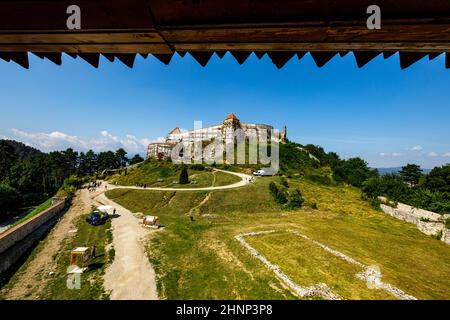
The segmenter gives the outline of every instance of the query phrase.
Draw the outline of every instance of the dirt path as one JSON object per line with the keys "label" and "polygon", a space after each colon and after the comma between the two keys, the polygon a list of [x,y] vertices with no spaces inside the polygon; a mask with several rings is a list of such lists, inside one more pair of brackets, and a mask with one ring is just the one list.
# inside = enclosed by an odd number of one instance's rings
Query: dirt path
{"label": "dirt path", "polygon": [[[91,208],[92,201],[87,190],[83,189],[78,191],[72,201],[72,205],[50,232],[46,239],[46,243],[42,250],[37,253],[35,258],[31,261],[23,272],[19,276],[13,287],[4,294],[7,299],[36,299],[45,288],[47,283],[51,280],[49,273],[55,271],[55,262],[52,258],[59,253],[63,240],[76,234],[70,231],[75,228],[74,224],[78,216],[88,213]],[[27,296],[31,288],[33,289],[33,295]],[[40,280],[35,278],[40,275]]]}
{"label": "dirt path", "polygon": [[138,219],[127,209],[108,199],[103,193],[94,199],[104,205],[111,205],[115,207],[119,216],[112,219],[113,245],[115,252],[115,258],[112,264],[107,268],[104,278],[104,285],[106,290],[111,292],[110,296],[111,300],[158,300],[155,277],[155,273],[151,265],[145,252],[143,243],[148,236],[150,231],[141,226]]}

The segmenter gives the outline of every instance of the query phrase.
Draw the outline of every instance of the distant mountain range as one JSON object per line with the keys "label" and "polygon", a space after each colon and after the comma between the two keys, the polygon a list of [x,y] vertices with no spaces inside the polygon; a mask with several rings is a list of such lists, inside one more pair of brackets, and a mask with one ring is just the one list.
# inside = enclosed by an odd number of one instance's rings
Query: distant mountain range
{"label": "distant mountain range", "polygon": [[[383,175],[391,173],[398,173],[401,169],[401,167],[392,167],[390,168],[376,168],[381,176],[382,175]],[[426,169],[422,168],[422,173],[427,174],[433,169]]]}

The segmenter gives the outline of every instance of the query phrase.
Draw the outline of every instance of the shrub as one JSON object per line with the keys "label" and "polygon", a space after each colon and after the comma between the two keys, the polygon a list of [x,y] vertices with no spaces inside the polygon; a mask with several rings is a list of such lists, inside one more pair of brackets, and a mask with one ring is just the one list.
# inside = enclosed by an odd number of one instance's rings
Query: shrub
{"label": "shrub", "polygon": [[285,186],[283,187],[289,188],[288,182],[286,178],[284,177],[280,177],[280,185]]}
{"label": "shrub", "polygon": [[382,211],[381,206],[380,208],[381,200],[377,198],[374,198],[368,197],[364,195],[363,194],[362,199],[368,201],[369,205],[375,210],[380,211]]}
{"label": "shrub", "polygon": [[288,199],[288,201],[286,205],[286,208],[291,209],[293,209],[301,207],[304,201],[304,199],[301,194],[301,193],[298,189],[294,189],[296,190],[289,192]]}
{"label": "shrub", "polygon": [[450,229],[450,218],[447,218],[445,221],[445,227],[448,229]]}
{"label": "shrub", "polygon": [[278,192],[278,189],[275,183],[274,182],[270,182],[269,186],[269,190],[272,196],[275,198]]}
{"label": "shrub", "polygon": [[183,165],[181,169],[179,180],[179,184],[188,184],[189,182],[189,178],[188,174],[187,167]]}
{"label": "shrub", "polygon": [[441,240],[443,233],[443,232],[441,229],[437,234],[433,235],[432,234],[432,238],[436,239],[437,240]]}
{"label": "shrub", "polygon": [[69,198],[73,196],[78,188],[80,188],[86,181],[87,183],[87,178],[80,178],[73,175],[64,180],[63,184],[58,191],[56,195],[58,197],[65,197]]}
{"label": "shrub", "polygon": [[286,192],[282,190],[278,190],[278,192],[276,198],[277,203],[282,204],[284,204],[288,202],[288,199],[286,195]]}
{"label": "shrub", "polygon": [[317,203],[313,202],[309,204],[309,208],[314,209],[318,209]]}
{"label": "shrub", "polygon": [[278,188],[274,182],[271,182],[269,185],[269,190],[271,194],[277,203],[281,204],[285,204],[288,200],[287,198],[286,191],[280,188]]}

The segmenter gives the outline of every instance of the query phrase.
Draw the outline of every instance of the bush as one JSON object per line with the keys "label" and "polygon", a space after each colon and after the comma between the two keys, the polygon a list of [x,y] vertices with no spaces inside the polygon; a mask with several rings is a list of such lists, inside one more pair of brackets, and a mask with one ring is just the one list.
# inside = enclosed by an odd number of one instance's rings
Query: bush
{"label": "bush", "polygon": [[56,195],[58,197],[65,197],[69,198],[73,196],[75,194],[76,190],[80,188],[82,185],[88,181],[88,178],[80,178],[73,175],[68,178],[65,179],[62,186],[61,187],[58,191]]}
{"label": "bush", "polygon": [[301,207],[304,201],[304,199],[301,194],[301,193],[298,189],[294,189],[296,190],[289,192],[288,199],[288,201],[286,205],[286,208],[291,209],[293,209]]}
{"label": "bush", "polygon": [[445,227],[448,229],[450,229],[450,218],[447,218],[445,221]]}
{"label": "bush", "polygon": [[375,210],[380,211],[382,211],[380,206],[381,202],[381,200],[377,198],[372,198],[364,195],[362,196],[363,200],[364,200],[368,201],[369,205]]}
{"label": "bush", "polygon": [[181,169],[179,180],[179,184],[188,184],[189,182],[189,178],[188,174],[187,167],[183,165]]}
{"label": "bush", "polygon": [[288,199],[286,195],[286,192],[282,190],[279,190],[277,194],[276,199],[277,203],[282,204],[284,204],[288,202]]}
{"label": "bush", "polygon": [[314,209],[318,209],[317,203],[313,202],[308,205],[310,207],[308,208]]}
{"label": "bush", "polygon": [[278,189],[275,183],[274,182],[270,182],[269,186],[269,190],[272,196],[275,198],[278,192]]}
{"label": "bush", "polygon": [[271,182],[269,185],[269,190],[271,194],[277,203],[281,204],[285,204],[288,200],[287,198],[286,191],[280,188],[278,188],[274,182]]}
{"label": "bush", "polygon": [[288,182],[286,178],[284,177],[280,177],[280,185],[285,186],[283,187],[289,188]]}

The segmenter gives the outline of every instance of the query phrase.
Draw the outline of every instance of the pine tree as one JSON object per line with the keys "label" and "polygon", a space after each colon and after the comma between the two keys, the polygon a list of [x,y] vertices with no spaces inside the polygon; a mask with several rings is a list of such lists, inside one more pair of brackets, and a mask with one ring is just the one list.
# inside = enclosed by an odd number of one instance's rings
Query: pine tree
{"label": "pine tree", "polygon": [[189,179],[188,174],[187,167],[183,165],[181,169],[179,180],[179,184],[187,184],[189,183]]}

